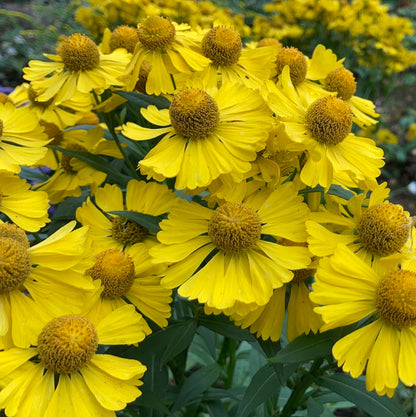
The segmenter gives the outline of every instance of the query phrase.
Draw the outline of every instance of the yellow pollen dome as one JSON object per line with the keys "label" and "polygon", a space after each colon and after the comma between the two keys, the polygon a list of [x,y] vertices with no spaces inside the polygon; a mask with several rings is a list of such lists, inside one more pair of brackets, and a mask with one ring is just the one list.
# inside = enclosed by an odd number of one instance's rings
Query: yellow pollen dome
{"label": "yellow pollen dome", "polygon": [[400,250],[406,242],[409,237],[410,231],[410,226],[409,219],[406,215],[401,205],[385,202],[385,203],[369,207],[367,211],[361,217],[357,225],[357,233],[364,248],[370,252],[385,256],[390,255]]}
{"label": "yellow pollen dome", "polygon": [[209,222],[208,229],[208,233],[214,245],[215,245],[227,253],[238,253],[250,248],[260,239],[261,233],[261,221],[257,213],[250,207],[242,203],[236,203],[228,202],[216,209]]}
{"label": "yellow pollen dome", "polygon": [[379,316],[397,328],[406,328],[416,326],[416,273],[408,270],[397,270],[384,277],[379,283],[376,289],[376,308]]}
{"label": "yellow pollen dome", "polygon": [[202,50],[204,55],[211,60],[216,65],[228,66],[237,63],[240,57],[242,49],[242,42],[239,33],[229,27],[217,26],[208,31],[205,35],[202,41]]}
{"label": "yellow pollen dome", "polygon": [[69,315],[56,318],[49,322],[42,330],[38,338],[38,351],[39,357],[42,363],[48,370],[61,374],[67,374],[76,372],[85,366],[95,354],[98,346],[98,340],[97,333],[93,325],[84,317],[73,315]]}
{"label": "yellow pollen dome", "polygon": [[63,39],[59,46],[58,52],[66,68],[73,72],[91,70],[97,67],[100,61],[100,54],[96,45],[88,36],[76,33]]}
{"label": "yellow pollen dome", "polygon": [[327,77],[324,81],[324,84],[327,90],[331,92],[336,92],[338,97],[342,99],[347,101],[353,96],[356,91],[357,85],[354,76],[352,72],[343,67],[341,67],[333,70]]}
{"label": "yellow pollen dome", "polygon": [[159,16],[150,16],[143,20],[140,24],[138,28],[138,34],[139,40],[144,47],[149,50],[153,51],[167,46],[171,43],[175,36],[176,30],[170,19]]}
{"label": "yellow pollen dome", "polygon": [[205,138],[214,131],[219,121],[219,109],[214,99],[209,94],[202,90],[194,88],[185,88],[174,95],[173,99],[169,108],[169,113],[172,125],[176,132],[188,139],[200,139]]}
{"label": "yellow pollen dome", "polygon": [[125,48],[128,52],[133,53],[136,45],[139,40],[139,32],[137,28],[126,25],[121,25],[114,29],[110,38],[109,45],[112,52],[118,48]]}
{"label": "yellow pollen dome", "polygon": [[258,42],[257,47],[261,47],[272,46],[278,48],[276,49],[280,49],[284,46],[281,43],[281,42],[274,38],[263,38]]}
{"label": "yellow pollen dome", "polygon": [[24,283],[29,274],[31,269],[30,258],[26,247],[17,240],[10,237],[0,237],[0,294],[6,294],[20,287],[20,285]]}
{"label": "yellow pollen dome", "polygon": [[44,128],[44,132],[48,135],[49,140],[50,139],[59,137],[60,139],[55,142],[55,140],[49,143],[51,145],[58,145],[62,139],[63,138],[61,129],[55,124],[54,123],[50,123],[46,121],[40,119],[39,124]]}
{"label": "yellow pollen dome", "polygon": [[[61,157],[61,166],[64,170],[65,172],[70,173],[74,173],[76,172],[72,166],[71,164],[72,156],[63,153]],[[66,149],[73,151],[82,151],[86,153],[87,149],[81,145],[73,144],[66,147]]]}
{"label": "yellow pollen dome", "polygon": [[149,232],[146,228],[135,222],[121,217],[113,217],[109,219],[112,223],[112,237],[122,243],[126,245],[132,245],[136,243],[141,242],[146,238]]}
{"label": "yellow pollen dome", "polygon": [[294,47],[284,47],[279,50],[276,59],[276,65],[277,77],[281,74],[285,66],[288,65],[290,69],[290,74],[291,80],[294,85],[298,85],[305,79],[307,71],[307,62],[305,57],[303,53]]}
{"label": "yellow pollen dome", "polygon": [[88,274],[94,279],[100,279],[103,286],[104,286],[103,295],[109,297],[119,297],[124,295],[130,288],[134,281],[135,273],[134,263],[131,256],[117,249],[108,249],[98,255],[94,266],[88,270]]}
{"label": "yellow pollen dome", "polygon": [[306,124],[312,136],[316,141],[329,146],[341,143],[348,135],[351,131],[352,125],[353,115],[350,108],[347,103],[343,100],[334,96],[327,96],[317,100],[310,105],[306,113]]}
{"label": "yellow pollen dome", "polygon": [[13,239],[19,243],[26,249],[28,249],[30,245],[29,241],[24,230],[23,230],[14,224],[8,223],[4,223],[0,224],[0,238],[9,238]]}

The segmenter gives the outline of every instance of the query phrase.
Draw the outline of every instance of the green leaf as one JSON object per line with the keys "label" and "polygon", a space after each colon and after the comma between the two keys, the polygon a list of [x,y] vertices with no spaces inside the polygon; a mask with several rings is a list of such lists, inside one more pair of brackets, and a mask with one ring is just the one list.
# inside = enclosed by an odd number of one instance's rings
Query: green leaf
{"label": "green leaf", "polygon": [[174,324],[167,327],[164,332],[166,348],[162,355],[161,362],[162,366],[181,352],[187,348],[188,348],[192,341],[197,328],[197,324],[195,320],[187,320],[187,321]]}
{"label": "green leaf", "polygon": [[206,366],[192,373],[190,377],[186,379],[171,410],[172,412],[180,410],[183,407],[200,398],[200,395],[210,387],[219,377],[223,369],[216,363]]}
{"label": "green leaf", "polygon": [[133,211],[110,211],[109,214],[113,214],[118,215],[133,221],[153,232],[156,233],[161,230],[159,226],[161,219],[158,217],[153,216]]}
{"label": "green leaf", "polygon": [[311,397],[309,397],[307,401],[307,416],[310,417],[319,417],[321,416],[324,409],[323,404],[317,400]]}
{"label": "green leaf", "polygon": [[236,417],[246,417],[260,405],[269,399],[269,398],[280,390],[280,385],[278,379],[272,366],[268,364],[258,370],[257,372],[253,377],[238,407]]}
{"label": "green leaf", "polygon": [[316,378],[315,381],[318,385],[325,387],[332,391],[337,393],[346,399],[350,401],[367,413],[372,416],[381,417],[406,417],[407,415],[398,402],[385,396],[380,396],[373,392],[368,392],[365,386],[365,382],[359,379],[354,379],[350,376],[346,374],[332,374],[334,375]]}
{"label": "green leaf", "polygon": [[229,415],[224,407],[224,404],[220,401],[217,401],[213,402],[209,402],[204,405],[206,410],[210,417],[228,417]]}
{"label": "green leaf", "polygon": [[348,333],[352,330],[352,326],[347,326],[345,327],[339,328],[322,333],[303,335],[301,335],[287,345],[273,357],[268,359],[270,362],[277,363],[296,363],[322,358],[332,354],[332,347],[336,341]]}
{"label": "green leaf", "polygon": [[255,336],[246,329],[242,329],[230,321],[226,316],[222,315],[216,316],[203,316],[198,319],[198,324],[203,326],[215,332],[227,337],[241,341],[241,340],[245,340],[254,343],[256,340]]}
{"label": "green leaf", "polygon": [[109,165],[108,161],[98,155],[94,155],[88,152],[84,151],[76,151],[63,148],[56,146],[50,146],[51,149],[54,149],[80,160],[97,170],[106,173],[111,181],[121,185],[125,185],[131,178],[118,172],[117,170],[112,169],[111,165]]}
{"label": "green leaf", "polygon": [[139,93],[133,92],[118,91],[114,93],[127,99],[131,103],[138,106],[139,108],[143,107],[147,107],[150,105],[155,105],[159,109],[163,109],[168,108],[170,104],[169,100],[163,97],[154,97]]}
{"label": "green leaf", "polygon": [[171,411],[163,404],[160,397],[153,392],[148,391],[144,391],[143,393],[135,402],[138,406],[152,409],[153,410],[157,410],[163,413],[163,415],[168,415],[168,416],[172,415]]}

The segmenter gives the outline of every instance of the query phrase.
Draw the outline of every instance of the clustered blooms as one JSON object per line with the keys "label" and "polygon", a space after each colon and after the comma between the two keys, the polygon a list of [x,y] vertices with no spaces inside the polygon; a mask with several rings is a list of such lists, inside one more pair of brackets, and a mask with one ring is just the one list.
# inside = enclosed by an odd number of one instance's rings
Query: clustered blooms
{"label": "clustered blooms", "polygon": [[271,14],[270,18],[259,17],[254,19],[253,26],[253,31],[257,37],[274,37],[280,39],[288,39],[306,46],[323,30],[334,38],[340,36],[343,45],[352,48],[358,59],[359,65],[370,67],[381,66],[386,73],[393,73],[402,71],[416,63],[416,52],[409,51],[403,44],[403,39],[408,35],[412,35],[414,31],[411,20],[388,13],[390,8],[379,0],[355,0],[349,1],[327,0],[275,0],[265,5],[265,11]]}
{"label": "clustered blooms", "polygon": [[350,48],[360,66],[381,68],[387,74],[400,72],[416,63],[416,53],[407,49],[403,41],[405,37],[414,34],[411,20],[392,14],[387,5],[382,4],[381,0],[274,0],[266,3],[261,13],[252,11],[250,15],[252,22],[249,26],[243,15],[232,13],[230,9],[220,8],[210,1],[166,0],[141,1],[137,0],[108,0],[104,2],[90,1],[77,8],[76,19],[97,39],[101,39],[108,27],[113,28],[121,24],[133,26],[138,22],[150,15],[163,15],[177,22],[185,22],[193,27],[210,28],[214,24],[229,26],[235,28],[243,37],[258,40],[273,38],[285,43],[295,44],[303,49],[315,44],[316,38],[333,40],[341,38],[343,47]]}
{"label": "clustered blooms", "polygon": [[[113,415],[138,397],[145,366],[136,360],[125,359],[102,353],[107,345],[139,343],[156,328],[168,326],[173,292],[202,304],[206,314],[223,314],[263,339],[279,340],[287,310],[287,339],[356,323],[356,329],[335,344],[333,353],[340,366],[356,378],[366,371],[367,389],[392,396],[399,380],[410,386],[416,382],[416,372],[405,364],[415,362],[416,325],[414,220],[401,206],[388,201],[389,189],[377,183],[384,156],[373,140],[354,134],[355,128],[375,125],[377,116],[373,102],[357,96],[355,76],[332,51],[319,44],[310,58],[295,48],[270,41],[246,47],[236,29],[220,25],[198,30],[153,14],[136,25],[109,31],[99,47],[87,35],[75,34],[60,40],[55,55],[46,55],[47,61],[31,61],[24,71],[26,82],[8,96],[0,96],[0,210],[5,221],[0,224],[0,348],[0,406],[8,416]],[[79,198],[73,221],[54,228],[45,225],[57,215],[69,196]],[[23,179],[30,172],[36,174],[30,183]],[[56,213],[48,214],[48,200]]]}

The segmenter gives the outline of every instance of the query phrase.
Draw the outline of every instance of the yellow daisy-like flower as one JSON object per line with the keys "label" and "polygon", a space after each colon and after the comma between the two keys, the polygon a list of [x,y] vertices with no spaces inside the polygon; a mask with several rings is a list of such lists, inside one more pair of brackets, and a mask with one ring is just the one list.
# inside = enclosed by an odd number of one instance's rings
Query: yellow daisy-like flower
{"label": "yellow daisy-like flower", "polygon": [[0,172],[0,212],[5,214],[10,220],[18,226],[27,231],[34,232],[38,231],[50,221],[48,216],[49,202],[47,193],[40,191],[34,191],[30,190],[30,185],[23,179],[14,174],[6,172]]}
{"label": "yellow daisy-like flower", "polygon": [[223,26],[215,26],[204,34],[201,44],[202,51],[205,57],[209,58],[210,62],[205,68],[190,75],[175,78],[177,86],[181,87],[183,83],[190,79],[197,79],[201,81],[204,88],[209,89],[225,84],[244,84],[247,88],[257,89],[261,88],[263,81],[270,78],[274,67],[274,60],[277,52],[273,46],[265,46],[261,48],[245,48],[242,42],[240,34],[235,30],[229,27]]}
{"label": "yellow daisy-like flower", "polygon": [[118,49],[107,55],[101,53],[95,43],[85,35],[76,33],[58,42],[57,55],[44,54],[51,61],[30,61],[29,66],[23,69],[25,79],[31,82],[35,91],[40,93],[36,100],[41,101],[47,101],[53,98],[56,105],[71,99],[77,92],[88,93],[94,90],[99,92],[112,86],[122,86],[123,84],[118,78],[124,71],[129,61],[130,57],[126,50]]}
{"label": "yellow daisy-like flower", "polygon": [[132,211],[153,216],[158,216],[169,212],[178,200],[175,193],[166,186],[153,182],[148,183],[143,181],[131,180],[127,185],[124,205],[123,192],[118,186],[107,184],[103,188],[98,188],[95,194],[95,205],[89,197],[76,212],[76,218],[81,224],[89,226],[89,238],[94,249],[118,249],[122,249],[143,241],[149,247],[156,242],[154,234],[146,228],[131,220],[109,213],[113,211]]}
{"label": "yellow daisy-like flower", "polygon": [[209,64],[210,60],[202,55],[200,43],[201,35],[191,30],[189,24],[177,24],[169,19],[159,16],[149,16],[138,25],[138,41],[131,61],[126,70],[124,79],[127,90],[133,90],[139,80],[139,73],[144,63],[149,69],[146,79],[145,89],[146,93],[156,95],[173,93],[176,88],[171,75],[183,73],[188,74],[196,70],[201,70]]}
{"label": "yellow daisy-like flower", "polygon": [[415,222],[404,209],[401,205],[387,201],[389,190],[384,182],[371,192],[370,197],[366,199],[366,192],[352,197],[348,202],[336,206],[336,211],[331,204],[328,209],[321,207],[320,211],[311,213],[309,220],[305,223],[309,235],[308,240],[310,252],[318,256],[328,256],[333,254],[338,244],[342,243],[368,263],[372,262],[374,258],[389,257],[389,259],[404,258],[412,256],[413,237],[416,233],[413,226]]}
{"label": "yellow daisy-like flower", "polygon": [[315,282],[312,287],[311,300],[320,306],[315,308],[316,313],[320,313],[325,324],[321,329],[323,331],[367,320],[363,326],[355,330],[335,343],[332,350],[333,355],[345,372],[349,372],[355,379],[365,372],[367,391],[375,390],[380,395],[386,394],[391,397],[400,379],[406,385],[413,386],[416,382],[416,265],[415,261],[399,263],[387,267],[382,265],[372,268],[352,252],[345,245],[340,245],[331,257],[323,258],[315,275]]}
{"label": "yellow daisy-like flower", "polygon": [[[146,246],[141,244],[135,244],[122,250],[113,248],[98,252],[94,264],[87,272],[94,280],[99,280],[101,287],[93,306],[90,307],[91,313],[100,316],[104,316],[115,309],[129,302],[133,304],[143,316],[151,320],[159,326],[164,328],[168,324],[167,320],[171,314],[171,290],[160,286],[160,275],[165,269],[165,265],[156,265],[152,263]],[[144,330],[147,335],[151,333],[150,327],[146,324]]]}
{"label": "yellow daisy-like flower", "polygon": [[88,316],[72,315],[59,316],[46,323],[37,334],[37,340],[27,349],[14,348],[0,353],[0,377],[3,386],[0,395],[0,407],[10,417],[60,417],[64,415],[68,417],[89,416],[116,417],[115,411],[124,409],[128,403],[133,401],[142,394],[138,387],[143,384],[141,380],[147,368],[137,360],[121,358],[112,355],[96,353],[99,345],[112,345],[131,344],[139,342],[144,339],[140,317],[135,312],[133,306],[126,305],[97,321],[91,320]]}
{"label": "yellow daisy-like flower", "polygon": [[152,247],[149,252],[155,263],[168,263],[172,264],[163,275],[162,284],[168,288],[178,287],[178,294],[205,303],[210,307],[222,310],[233,307],[236,303],[263,305],[269,301],[274,289],[280,287],[294,277],[292,270],[305,268],[310,262],[307,249],[303,247],[290,247],[281,245],[278,240],[284,238],[297,242],[305,240],[304,220],[308,213],[308,209],[290,182],[278,188],[267,197],[253,205],[242,202],[228,202],[213,210],[197,204],[183,201],[182,205],[173,209],[167,219],[160,223],[161,231],[156,235],[161,244]]}
{"label": "yellow daisy-like flower", "polygon": [[307,153],[307,157],[301,171],[300,177],[303,183],[312,187],[320,185],[327,189],[334,182],[345,176],[348,185],[373,180],[380,175],[380,169],[384,164],[383,159],[383,150],[377,147],[372,139],[355,136],[351,131],[353,119],[353,115],[349,106],[345,101],[332,95],[327,95],[310,102],[297,95],[290,80],[288,65],[282,72],[282,83],[285,87],[284,91],[269,85],[271,92],[268,99],[268,106],[282,119],[286,132],[292,141],[303,145]]}
{"label": "yellow daisy-like flower", "polygon": [[[47,192],[50,200],[54,204],[61,202],[67,197],[72,196],[80,196],[82,192],[81,187],[85,186],[89,186],[93,195],[98,186],[103,183],[107,176],[107,174],[94,168],[81,160],[66,154],[58,152],[59,158],[59,164],[50,178],[45,182],[37,186],[36,188]],[[56,145],[69,150],[88,152],[94,155],[106,155],[121,159],[122,155],[113,141],[109,141],[103,138],[103,129],[97,126],[89,130],[80,129],[73,129],[57,134],[51,144]]]}
{"label": "yellow daisy-like flower", "polygon": [[45,146],[49,141],[48,137],[44,132],[35,113],[26,108],[17,108],[10,102],[0,103],[0,170],[4,170],[19,174],[22,166],[32,166],[37,162],[46,154],[47,150]]}
{"label": "yellow daisy-like flower", "polygon": [[202,89],[191,87],[180,90],[173,98],[169,109],[158,110],[154,105],[141,110],[143,116],[151,123],[162,127],[153,129],[145,128],[130,122],[122,126],[122,134],[131,139],[141,141],[164,135],[158,144],[138,163],[142,174],[160,181],[166,178],[176,177],[175,185],[177,189],[193,189],[206,186],[221,175],[230,173],[240,179],[242,174],[249,171],[251,167],[250,161],[256,160],[257,152],[264,148],[268,133],[272,126],[272,117],[259,93],[244,87],[228,83],[211,95]]}
{"label": "yellow daisy-like flower", "polygon": [[69,126],[73,126],[82,118],[84,114],[90,111],[92,107],[92,95],[85,93],[78,93],[73,96],[71,100],[66,101],[60,105],[56,105],[52,99],[45,101],[38,101],[39,94],[35,92],[32,86],[27,83],[22,83],[11,92],[9,96],[13,101],[16,107],[21,107],[25,106],[36,114],[41,122],[55,125],[62,130]]}
{"label": "yellow daisy-like flower", "polygon": [[0,224],[0,257],[2,261],[0,267],[1,284],[0,293],[0,339],[2,347],[16,346],[21,347],[27,347],[35,342],[42,318],[60,314],[64,311],[71,312],[78,312],[87,295],[94,288],[90,280],[83,276],[85,264],[86,249],[85,244],[88,227],[73,230],[77,222],[73,221],[60,229],[43,241],[30,247],[25,232],[16,226],[6,223]]}

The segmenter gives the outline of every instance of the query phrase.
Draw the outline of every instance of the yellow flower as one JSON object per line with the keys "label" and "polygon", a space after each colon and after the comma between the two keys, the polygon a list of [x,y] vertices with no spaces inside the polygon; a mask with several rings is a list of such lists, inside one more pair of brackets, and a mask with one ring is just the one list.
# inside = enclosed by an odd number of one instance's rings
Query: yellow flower
{"label": "yellow flower", "polygon": [[[55,204],[62,201],[69,196],[81,196],[81,187],[89,186],[93,194],[96,189],[106,179],[107,174],[101,171],[96,170],[90,165],[76,158],[63,153],[59,152],[59,164],[56,168],[52,166],[55,170],[51,177],[44,183],[37,185],[37,189],[39,189],[47,192],[51,203]],[[107,140],[103,138],[103,129],[97,126],[89,130],[80,129],[73,129],[57,134],[52,144],[70,150],[88,152],[94,155],[106,155],[121,159],[122,157],[115,143]]]}
{"label": "yellow flower", "polygon": [[398,144],[399,142],[399,138],[388,129],[379,129],[376,134],[376,135],[375,139],[377,143],[384,144]]}
{"label": "yellow flower", "polygon": [[184,85],[184,80],[193,79],[201,80],[205,89],[212,89],[218,85],[229,84],[243,84],[249,88],[256,89],[261,88],[263,81],[270,78],[274,65],[276,50],[273,46],[267,46],[260,48],[244,48],[239,32],[229,27],[223,26],[215,26],[204,34],[201,44],[203,55],[210,60],[209,65],[193,74],[175,78],[176,83],[180,87]]}
{"label": "yellow flower", "polygon": [[57,50],[58,55],[44,54],[51,61],[29,61],[29,67],[24,68],[24,79],[30,81],[35,91],[40,93],[36,100],[41,101],[46,101],[53,99],[57,105],[71,99],[77,92],[88,93],[94,90],[99,93],[110,86],[120,86],[124,84],[118,79],[129,61],[129,54],[123,49],[118,49],[107,55],[102,54],[92,40],[85,35],[76,33],[60,41]]}
{"label": "yellow flower", "polygon": [[384,166],[382,149],[376,147],[375,142],[368,138],[358,137],[351,133],[353,115],[349,106],[345,101],[332,95],[327,95],[310,102],[297,95],[290,80],[288,67],[286,66],[282,73],[282,90],[269,84],[270,91],[268,104],[275,114],[281,118],[287,134],[293,142],[303,144],[307,157],[299,176],[304,184],[313,187],[319,184],[327,190],[336,179],[346,177],[342,185],[357,185],[361,181],[374,181],[380,174],[380,167]]}
{"label": "yellow flower", "polygon": [[152,106],[142,110],[142,114],[149,122],[162,127],[153,129],[145,128],[130,122],[122,126],[122,133],[130,139],[141,141],[164,135],[160,142],[138,163],[142,174],[160,181],[166,178],[176,177],[175,189],[205,187],[222,174],[230,173],[238,179],[251,168],[250,161],[255,160],[258,151],[264,148],[272,120],[271,115],[259,93],[239,85],[227,83],[211,95],[202,89],[191,87],[180,90],[173,98],[169,109],[159,110]]}
{"label": "yellow flower", "polygon": [[47,123],[55,125],[62,130],[67,127],[75,125],[83,116],[87,112],[91,110],[92,106],[92,97],[90,94],[82,93],[75,94],[72,99],[65,102],[59,105],[55,104],[52,99],[47,101],[38,101],[37,98],[40,95],[36,93],[31,85],[27,83],[22,83],[9,95],[16,107],[21,107],[25,106],[36,114],[41,122],[43,121]]}
{"label": "yellow flower", "polygon": [[372,268],[343,245],[339,245],[332,257],[322,259],[315,275],[315,282],[312,287],[311,300],[320,306],[315,308],[316,312],[322,315],[324,323],[322,331],[353,324],[365,320],[364,324],[336,342],[332,350],[333,355],[345,372],[349,372],[356,379],[365,372],[367,391],[375,390],[380,395],[386,394],[391,397],[400,379],[406,385],[413,386],[416,381],[416,308],[416,262],[399,262],[394,265],[385,266],[378,264]]}
{"label": "yellow flower", "polygon": [[193,70],[201,70],[211,61],[202,55],[200,44],[200,34],[190,30],[189,24],[177,24],[169,19],[159,16],[149,16],[138,25],[138,41],[132,59],[125,72],[124,79],[127,90],[133,90],[139,79],[139,73],[144,61],[150,66],[147,78],[145,90],[147,94],[153,94],[157,95],[169,93],[173,93],[175,89],[172,79],[172,75],[183,73],[189,74]]}
{"label": "yellow flower", "polygon": [[0,318],[0,340],[2,347],[27,347],[35,342],[42,319],[60,314],[64,311],[71,312],[78,312],[88,294],[93,288],[92,282],[83,276],[84,268],[87,262],[85,242],[88,228],[74,229],[76,222],[72,221],[41,242],[30,247],[25,232],[14,225],[4,223],[0,225],[0,257],[2,261],[0,267],[1,282],[0,295],[1,305]]}
{"label": "yellow flower", "polygon": [[147,368],[136,360],[120,358],[112,355],[96,353],[100,345],[134,344],[142,340],[144,335],[141,329],[141,321],[135,312],[133,306],[127,305],[96,321],[90,320],[88,316],[72,315],[58,316],[45,324],[37,334],[37,340],[27,349],[14,348],[0,353],[0,377],[3,382],[3,388],[0,394],[0,408],[5,409],[8,416],[59,417],[64,415],[68,417],[91,416],[116,417],[115,411],[122,410],[126,404],[135,400],[141,393],[138,386],[142,385],[141,379]]}
{"label": "yellow flower", "polygon": [[50,141],[40,125],[37,116],[33,112],[26,108],[17,108],[10,102],[5,103],[0,103],[0,170],[5,170],[15,173],[19,173],[21,169],[20,166],[31,166],[38,162],[46,153],[48,149],[44,146]]}
{"label": "yellow flower", "polygon": [[36,232],[49,222],[48,213],[49,205],[47,193],[40,191],[34,191],[30,190],[30,185],[26,181],[11,173],[5,172],[0,172],[0,212],[4,213],[10,220],[18,226],[27,231]]}
{"label": "yellow flower", "polygon": [[271,193],[257,199],[255,203],[250,205],[245,202],[228,202],[213,210],[202,206],[194,202],[190,203],[183,201],[182,205],[171,210],[167,220],[160,222],[161,231],[156,235],[161,244],[152,247],[149,252],[155,263],[169,263],[173,264],[163,274],[162,285],[171,288],[179,287],[177,292],[182,296],[197,300],[211,308],[222,309],[232,308],[237,302],[248,304],[263,305],[269,301],[274,289],[280,287],[294,277],[290,269],[301,269],[310,264],[307,248],[301,247],[288,247],[280,244],[278,240],[284,238],[299,242],[305,239],[304,221],[309,209],[302,201],[291,183],[286,183]]}
{"label": "yellow flower", "polygon": [[131,220],[109,213],[113,211],[132,211],[153,216],[158,216],[169,212],[176,203],[177,199],[175,193],[166,186],[157,183],[132,180],[127,185],[125,197],[126,204],[124,206],[122,190],[116,185],[106,184],[103,188],[98,188],[95,197],[95,205],[88,196],[86,202],[76,211],[76,218],[81,224],[89,226],[89,238],[94,249],[117,249],[121,250],[142,241],[146,246],[152,246],[156,241],[153,233],[146,228]]}
{"label": "yellow flower", "polygon": [[[128,247],[123,250],[113,248],[102,251],[96,251],[95,263],[86,273],[100,282],[99,291],[100,296],[97,296],[93,305],[88,307],[91,311],[90,315],[105,315],[128,302],[134,305],[143,316],[151,320],[159,326],[164,328],[168,324],[167,320],[171,314],[171,290],[160,286],[160,275],[165,269],[165,265],[153,265],[146,246],[139,243]],[[151,330],[144,320],[143,331],[147,334],[151,334]]]}
{"label": "yellow flower", "polygon": [[402,206],[387,201],[389,190],[385,188],[387,183],[383,183],[373,190],[369,198],[363,193],[354,196],[347,202],[336,206],[335,211],[332,204],[327,208],[323,208],[318,212],[313,212],[306,223],[306,227],[309,235],[308,240],[310,252],[318,256],[328,256],[334,253],[337,246],[341,243],[347,246],[370,265],[374,258],[387,257],[384,262],[412,256],[411,249],[416,232],[413,227],[414,223],[408,212],[404,211]]}

